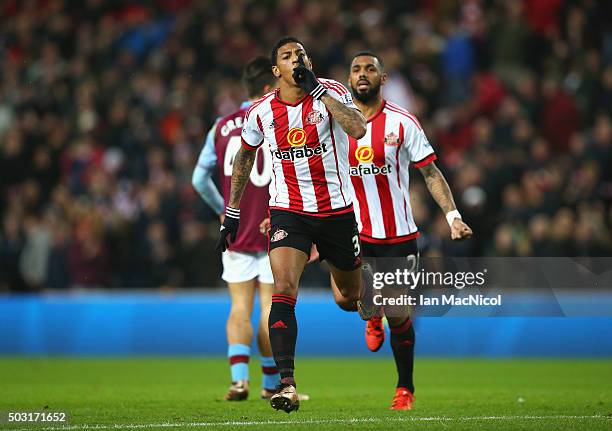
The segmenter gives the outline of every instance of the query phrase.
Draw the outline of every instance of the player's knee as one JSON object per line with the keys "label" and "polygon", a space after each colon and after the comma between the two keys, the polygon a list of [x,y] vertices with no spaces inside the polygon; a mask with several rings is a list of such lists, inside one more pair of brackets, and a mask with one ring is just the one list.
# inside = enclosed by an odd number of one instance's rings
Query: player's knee
{"label": "player's knee", "polygon": [[297,295],[297,283],[287,280],[281,280],[275,283],[274,290],[274,294],[286,295],[294,297],[298,296]]}
{"label": "player's knee", "polygon": [[347,311],[357,311],[356,300],[347,299],[346,297],[335,297],[335,301],[336,303],[342,310]]}
{"label": "player's knee", "polygon": [[409,316],[400,316],[392,315],[390,311],[389,313],[386,314],[386,318],[390,327],[398,327],[405,323],[408,317]]}
{"label": "player's knee", "polygon": [[356,285],[355,287],[339,287],[338,291],[339,290],[341,294],[344,301],[348,301],[350,303],[357,301],[359,298],[359,290]]}

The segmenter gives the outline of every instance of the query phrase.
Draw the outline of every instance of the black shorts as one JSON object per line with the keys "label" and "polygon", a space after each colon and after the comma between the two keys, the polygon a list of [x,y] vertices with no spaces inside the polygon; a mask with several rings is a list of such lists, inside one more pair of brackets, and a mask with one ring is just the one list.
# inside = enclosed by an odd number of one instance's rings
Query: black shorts
{"label": "black shorts", "polygon": [[416,239],[412,239],[407,241],[392,244],[374,243],[363,241],[361,243],[363,257],[381,258],[390,257],[388,258],[397,257],[405,257],[418,254],[418,248]]}
{"label": "black shorts", "polygon": [[279,247],[289,247],[300,250],[310,256],[312,243],[316,245],[321,260],[327,259],[333,265],[341,270],[350,271],[359,267],[361,263],[360,243],[357,223],[353,211],[342,214],[323,217],[311,216],[281,210],[271,209],[270,215],[271,228],[269,238],[269,250]]}
{"label": "black shorts", "polygon": [[370,265],[374,271],[390,272],[392,273],[399,269],[408,268],[412,271],[418,270],[419,260],[418,248],[416,239],[412,239],[407,241],[392,244],[374,243],[362,241],[362,254],[364,262]]}

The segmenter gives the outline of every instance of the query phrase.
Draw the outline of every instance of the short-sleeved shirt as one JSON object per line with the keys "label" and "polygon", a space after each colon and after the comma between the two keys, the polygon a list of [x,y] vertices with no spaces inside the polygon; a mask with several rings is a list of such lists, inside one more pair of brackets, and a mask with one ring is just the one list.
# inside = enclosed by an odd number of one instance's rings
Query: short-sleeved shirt
{"label": "short-sleeved shirt", "polygon": [[[247,113],[242,133],[242,145],[250,149],[257,149],[266,140],[272,157],[273,174],[270,186],[270,208],[318,216],[325,216],[352,211],[352,194],[350,184],[348,157],[349,145],[348,136],[327,109],[323,102],[308,95],[292,105],[280,99],[279,89],[266,95],[252,105]],[[326,79],[318,79],[327,88],[327,94],[349,107],[356,109],[349,91],[339,82]]]}
{"label": "short-sleeved shirt", "polygon": [[349,158],[351,179],[355,195],[355,210],[360,229],[361,241],[379,243],[396,243],[416,238],[419,234],[411,211],[409,188],[409,166],[422,167],[435,160],[436,155],[416,117],[404,109],[384,99],[380,110],[368,120],[366,136],[358,140],[350,138]]}

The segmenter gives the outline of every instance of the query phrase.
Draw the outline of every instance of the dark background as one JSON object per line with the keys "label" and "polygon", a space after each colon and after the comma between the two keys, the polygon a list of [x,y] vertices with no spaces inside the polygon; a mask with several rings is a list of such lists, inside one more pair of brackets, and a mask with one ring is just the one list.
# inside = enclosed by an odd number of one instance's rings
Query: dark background
{"label": "dark background", "polygon": [[[433,256],[610,256],[612,217],[612,36],[610,2],[549,0],[477,1],[388,1],[375,6],[365,1],[170,1],[26,1],[0,0],[0,291],[81,287],[220,287],[220,258],[213,248],[219,226],[214,213],[205,206],[189,182],[205,134],[216,117],[234,111],[245,97],[239,82],[241,67],[256,54],[266,54],[277,38],[288,33],[301,37],[313,58],[317,75],[345,82],[351,54],[363,49],[374,50],[384,59],[391,79],[384,93],[419,117],[436,151],[464,218],[476,232],[472,241],[451,244],[445,218],[426,191],[418,173],[413,171],[411,192],[422,252]],[[306,275],[305,284],[327,284],[324,272],[314,265]]]}

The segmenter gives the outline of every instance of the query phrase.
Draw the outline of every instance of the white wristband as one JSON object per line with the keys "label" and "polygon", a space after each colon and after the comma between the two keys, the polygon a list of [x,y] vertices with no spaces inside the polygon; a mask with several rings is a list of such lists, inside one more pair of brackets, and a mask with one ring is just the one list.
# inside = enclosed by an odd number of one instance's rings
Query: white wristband
{"label": "white wristband", "polygon": [[225,213],[226,217],[234,218],[235,219],[239,219],[240,217],[240,209],[238,209],[232,208],[228,206],[226,207],[226,211]]}
{"label": "white wristband", "polygon": [[449,211],[446,215],[446,218],[449,225],[451,227],[454,220],[455,219],[462,219],[461,215],[458,210],[451,210],[453,211]]}

